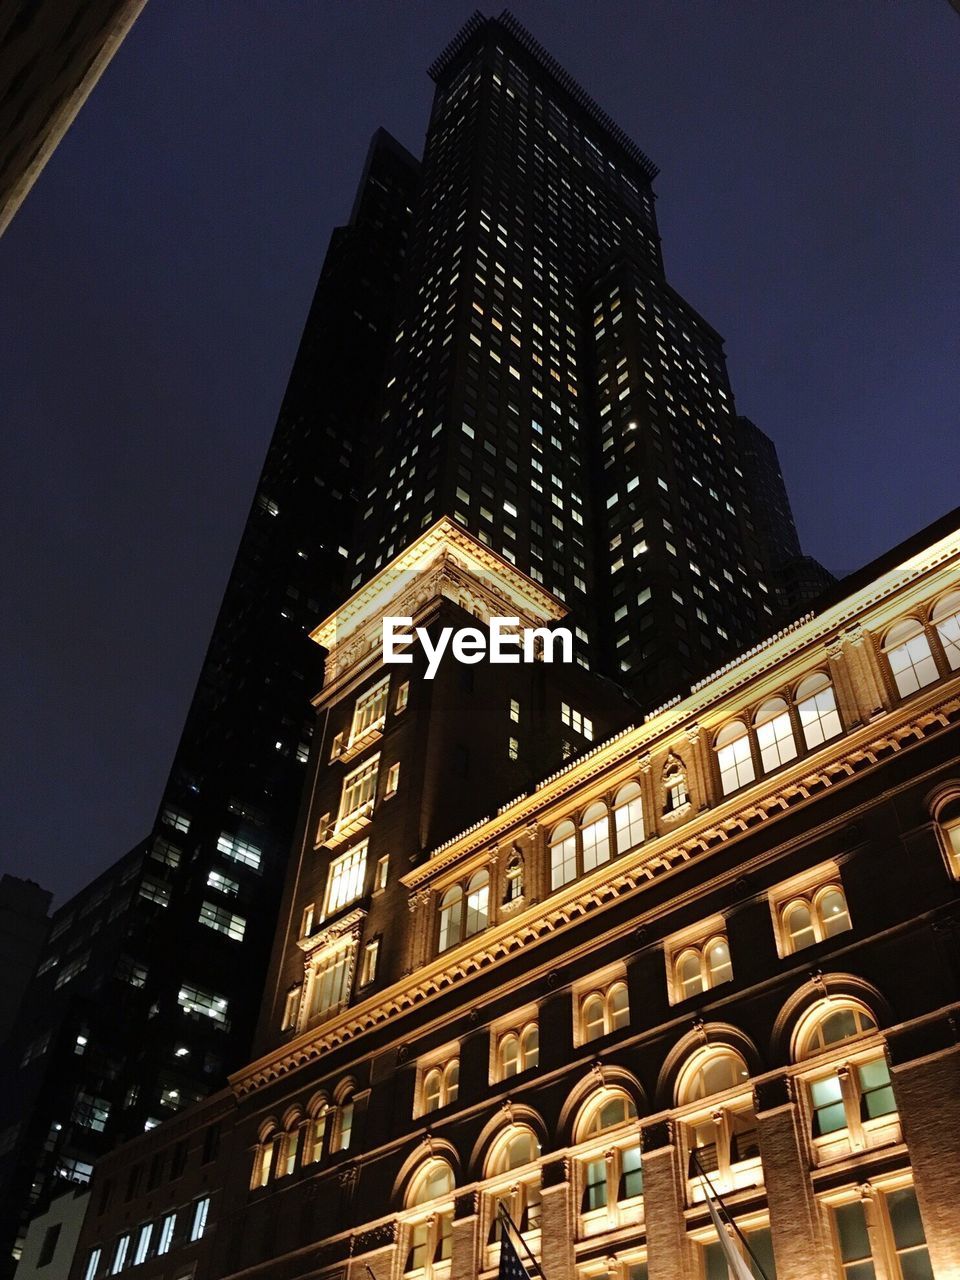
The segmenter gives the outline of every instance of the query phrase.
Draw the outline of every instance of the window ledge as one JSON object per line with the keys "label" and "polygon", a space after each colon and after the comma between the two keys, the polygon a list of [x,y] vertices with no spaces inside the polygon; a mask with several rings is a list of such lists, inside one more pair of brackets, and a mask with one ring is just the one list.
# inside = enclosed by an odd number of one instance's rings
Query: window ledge
{"label": "window ledge", "polygon": [[361,734],[347,743],[332,763],[336,762],[347,763],[354,759],[370,746],[382,738],[385,720],[381,719],[370,726]]}
{"label": "window ledge", "polygon": [[353,813],[338,821],[331,832],[322,842],[326,847],[333,849],[346,842],[353,836],[371,823],[374,801],[370,800]]}

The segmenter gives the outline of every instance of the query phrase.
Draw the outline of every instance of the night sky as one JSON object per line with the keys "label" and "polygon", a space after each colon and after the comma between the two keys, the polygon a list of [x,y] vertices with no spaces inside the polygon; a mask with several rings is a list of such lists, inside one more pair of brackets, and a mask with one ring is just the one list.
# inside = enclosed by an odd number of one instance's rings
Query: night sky
{"label": "night sky", "polygon": [[[382,124],[419,155],[433,87],[424,70],[472,10],[446,0],[152,0],[0,242],[0,378],[3,568],[3,834],[0,868],[44,882],[61,901],[146,833],[154,815],[273,424],[331,228],[347,216],[371,132]],[[958,503],[957,314],[960,131],[956,130],[956,65],[960,20],[946,0],[772,0],[516,1],[512,11],[660,166],[658,212],[669,281],[724,335],[738,407],[776,439],[804,546],[836,572],[854,569]]]}

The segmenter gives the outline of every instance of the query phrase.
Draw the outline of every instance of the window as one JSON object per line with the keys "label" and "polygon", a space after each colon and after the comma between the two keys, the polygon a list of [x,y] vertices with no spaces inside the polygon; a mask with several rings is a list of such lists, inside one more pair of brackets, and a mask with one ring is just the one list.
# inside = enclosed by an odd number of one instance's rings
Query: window
{"label": "window", "polygon": [[777,923],[781,954],[789,955],[850,929],[851,922],[843,889],[834,867],[829,867],[811,887],[775,891],[772,899]]}
{"label": "window", "polygon": [[[604,1089],[590,1099],[584,1107],[575,1129],[578,1144],[604,1136],[603,1151],[594,1151],[581,1161],[581,1213],[588,1216],[597,1211],[642,1195],[643,1185],[641,1153],[635,1123],[637,1112],[633,1099],[620,1090]],[[598,1215],[597,1228],[605,1230],[608,1226],[608,1214]],[[613,1141],[608,1136],[625,1129],[629,1136]]]}
{"label": "window", "polygon": [[459,1087],[459,1058],[455,1056],[426,1068],[421,1081],[419,1114],[426,1114],[440,1109],[457,1100]]}
{"label": "window", "polygon": [[152,876],[144,876],[138,891],[140,898],[162,907],[169,905],[171,894],[170,886],[164,882],[158,880]]}
{"label": "window", "polygon": [[257,871],[261,869],[262,851],[259,847],[240,837],[224,832],[218,837],[217,848],[218,852],[229,859]]}
{"label": "window", "polygon": [[376,867],[374,891],[378,893],[386,889],[388,881],[389,871],[389,855],[384,855],[378,861]]}
{"label": "window", "polygon": [[608,861],[611,855],[609,818],[606,807],[603,803],[595,803],[586,810],[581,821],[581,839],[584,874],[594,869],[598,866]]}
{"label": "window", "polygon": [[337,1106],[334,1116],[331,1138],[331,1152],[335,1153],[348,1150],[351,1143],[354,1119],[354,1102],[348,1097]]}
{"label": "window", "polygon": [[806,677],[796,689],[795,698],[798,715],[807,749],[812,750],[841,733],[842,728],[833,688],[826,673],[819,672]]}
{"label": "window", "polygon": [[157,1255],[165,1255],[170,1249],[175,1230],[177,1216],[174,1211],[165,1215],[161,1222],[157,1248]]}
{"label": "window", "polygon": [[342,1007],[348,1001],[353,965],[354,945],[340,945],[329,952],[323,953],[316,961],[310,973],[310,985],[309,1008],[311,1017],[326,1014]]}
{"label": "window", "polygon": [[638,783],[630,782],[620,788],[615,797],[613,811],[617,850],[621,854],[641,844],[644,839],[644,828],[641,789]]}
{"label": "window", "polygon": [[629,1004],[626,983],[618,979],[604,989],[589,991],[579,997],[579,1043],[587,1043],[627,1026],[629,1022]]}
{"label": "window", "polygon": [[147,1257],[153,1233],[153,1223],[146,1223],[140,1227],[133,1259],[133,1265],[138,1265],[144,1262]]}
{"label": "window", "polygon": [[440,923],[439,950],[444,951],[464,939],[476,935],[489,925],[489,875],[486,869],[475,873],[465,886],[456,885],[448,889],[441,898],[439,916]]}
{"label": "window", "polygon": [[205,900],[200,907],[199,922],[215,931],[223,934],[234,940],[242,941],[245,933],[245,917],[234,914],[225,908]]}
{"label": "window", "polygon": [[110,1112],[110,1101],[82,1092],[78,1092],[71,1115],[71,1119],[80,1126],[99,1132],[104,1132]]}
{"label": "window", "polygon": [[209,1197],[204,1197],[196,1202],[191,1220],[190,1241],[194,1242],[202,1238],[206,1227],[210,1202]]}
{"label": "window", "polygon": [[84,1272],[84,1280],[94,1280],[99,1270],[102,1253],[101,1247],[95,1247],[91,1251],[88,1257],[87,1265]]}
{"label": "window", "polygon": [[131,1238],[129,1234],[125,1234],[120,1237],[116,1244],[110,1274],[114,1275],[119,1274],[125,1264],[129,1248]]}
{"label": "window", "polygon": [[380,938],[376,938],[364,945],[361,967],[360,986],[366,986],[374,982],[376,978],[380,945]]}
{"label": "window", "polygon": [[44,1267],[50,1264],[54,1257],[61,1230],[61,1224],[57,1223],[47,1229],[35,1264],[37,1268]]}
{"label": "window", "polygon": [[329,866],[323,913],[325,918],[335,914],[360,897],[363,892],[368,842],[363,841],[335,859]]}
{"label": "window", "polygon": [[389,768],[387,773],[384,792],[384,797],[388,798],[396,794],[398,788],[400,772],[400,762],[394,762]]}
{"label": "window", "polygon": [[900,621],[888,630],[883,641],[883,649],[898,691],[901,697],[906,697],[935,681],[939,674],[930,646],[929,641],[921,623],[915,617]]}
{"label": "window", "polygon": [[345,827],[356,821],[372,808],[375,795],[377,777],[379,766],[379,753],[347,775],[344,780],[337,823],[337,827]]}
{"label": "window", "polygon": [[931,613],[931,622],[942,645],[948,666],[952,670],[960,669],[960,592],[953,592],[937,601]]}
{"label": "window", "polygon": [[782,697],[767,699],[757,711],[754,722],[761,759],[761,767],[766,774],[777,769],[796,757],[797,749],[787,703]]}
{"label": "window", "polygon": [[743,1057],[733,1048],[714,1046],[695,1053],[686,1065],[679,1079],[677,1091],[678,1104],[691,1103],[737,1087],[742,1087],[749,1078],[749,1070]]}
{"label": "window", "polygon": [[502,1034],[497,1042],[496,1061],[496,1079],[503,1080],[536,1067],[539,1062],[539,1034],[537,1022],[532,1022],[520,1029],[511,1029]]}
{"label": "window", "polygon": [[717,918],[700,927],[706,931],[705,936],[698,931],[691,937],[690,931],[666,941],[665,950],[671,1003],[676,1003],[732,980],[733,976],[731,957],[722,919]]}
{"label": "window", "polygon": [[841,1044],[859,1038],[877,1030],[876,1023],[871,1013],[862,1005],[855,1002],[828,997],[815,1005],[801,1022],[795,1035],[794,1055],[797,1060],[810,1058]]}
{"label": "window", "polygon": [[182,833],[188,833],[191,823],[190,817],[183,811],[171,806],[167,806],[162,810],[161,821],[165,824]]}
{"label": "window", "polygon": [[566,820],[555,827],[550,838],[549,849],[551,876],[551,889],[557,889],[577,878],[577,850],[576,832],[573,822]]}
{"label": "window", "polygon": [[747,726],[741,721],[733,721],[723,727],[716,739],[716,752],[720,775],[721,787],[724,795],[728,795],[754,780],[755,774]]}
{"label": "window", "polygon": [[561,703],[561,719],[563,724],[571,728],[575,732],[583,736],[588,741],[592,741],[594,736],[593,723],[591,719],[585,716],[579,711],[573,708],[566,702]]}
{"label": "window", "polygon": [[374,732],[383,725],[385,719],[390,679],[386,677],[358,699],[355,705],[349,741],[351,745],[361,738]]}
{"label": "window", "polygon": [[445,1208],[438,1209],[435,1202],[451,1197],[454,1190],[453,1171],[445,1160],[437,1158],[429,1161],[413,1180],[407,1198],[407,1208],[430,1204],[432,1211],[428,1218],[411,1221],[404,1272],[431,1275],[433,1266],[438,1263],[449,1261],[451,1255],[453,1212],[452,1202]]}
{"label": "window", "polygon": [[212,869],[208,873],[207,882],[207,886],[217,891],[229,896],[238,896],[240,889],[239,883],[216,870]]}
{"label": "window", "polygon": [[205,990],[185,985],[178,992],[178,1004],[185,1012],[205,1016],[216,1022],[223,1024],[227,1023],[226,1013],[228,1005],[226,998]]}
{"label": "window", "polygon": [[875,1239],[885,1255],[877,1259],[873,1253],[862,1199],[834,1206],[831,1213],[836,1249],[844,1277],[850,1280],[875,1280],[876,1272],[875,1262],[880,1261],[884,1274],[899,1280],[934,1280],[926,1240],[914,1187],[907,1186],[881,1192],[875,1199],[878,1220]]}
{"label": "window", "polygon": [[303,1160],[304,1164],[319,1162],[324,1156],[324,1146],[333,1113],[333,1109],[325,1099],[311,1102],[311,1113],[307,1128],[307,1136]]}
{"label": "window", "polygon": [[409,681],[403,681],[398,687],[396,696],[394,709],[396,714],[398,714],[405,710],[408,704],[409,696]]}

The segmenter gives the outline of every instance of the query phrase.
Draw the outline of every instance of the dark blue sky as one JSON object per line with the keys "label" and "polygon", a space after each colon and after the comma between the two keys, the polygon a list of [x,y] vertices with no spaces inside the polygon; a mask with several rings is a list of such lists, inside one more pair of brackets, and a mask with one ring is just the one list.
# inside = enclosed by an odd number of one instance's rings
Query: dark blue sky
{"label": "dark blue sky", "polygon": [[[432,89],[424,69],[471,11],[448,0],[153,0],[0,242],[0,372],[3,569],[3,869],[40,880],[64,898],[145,834],[156,808],[332,227],[347,216],[370,134],[381,123],[419,154]],[[955,78],[960,19],[945,0],[878,5],[874,0],[649,0],[516,0],[512,10],[660,166],[658,211],[669,280],[724,334],[738,406],[776,439],[805,547],[835,570],[853,569],[958,503],[957,367],[960,151]]]}

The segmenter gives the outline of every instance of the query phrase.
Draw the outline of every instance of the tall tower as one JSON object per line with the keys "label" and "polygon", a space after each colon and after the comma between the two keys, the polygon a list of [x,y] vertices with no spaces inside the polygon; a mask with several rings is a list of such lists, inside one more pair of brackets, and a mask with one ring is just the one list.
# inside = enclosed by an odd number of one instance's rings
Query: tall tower
{"label": "tall tower", "polygon": [[0,1246],[7,1257],[28,1216],[42,1209],[60,1184],[88,1180],[95,1159],[112,1145],[154,1126],[215,1088],[249,1056],[313,729],[311,697],[321,682],[322,656],[308,632],[343,596],[358,473],[382,380],[419,165],[386,133],[374,136],[349,223],[333,233],[248,518],[152,831],[138,846],[58,910],[9,1056],[0,1108],[0,1128],[14,1135],[0,1156]]}
{"label": "tall tower", "polygon": [[651,185],[656,167],[508,14],[495,21],[474,16],[430,68],[437,87],[425,146],[422,189],[411,241],[409,271],[371,480],[361,509],[355,587],[445,513],[566,603],[577,628],[578,659],[627,684],[650,706],[662,701],[774,628],[778,613],[745,481],[721,337],[665,281]]}

